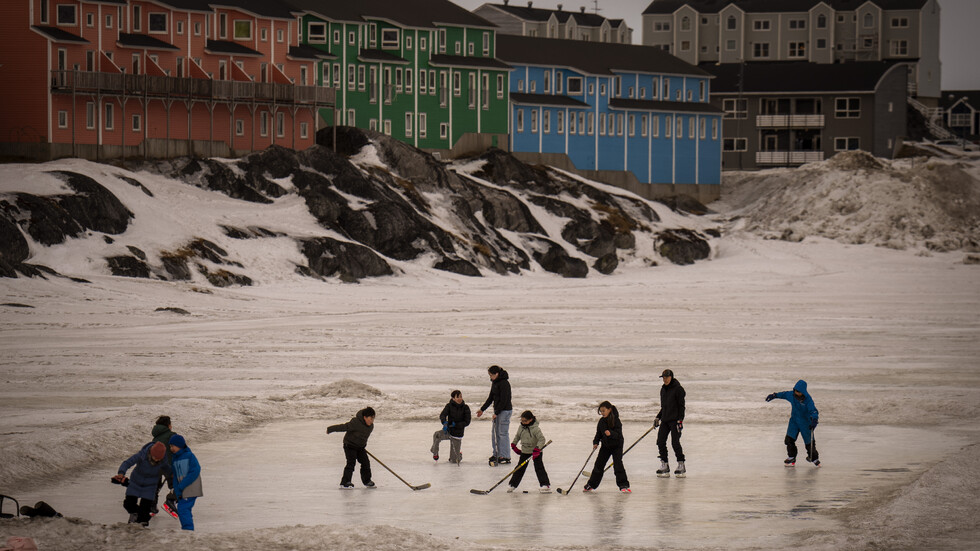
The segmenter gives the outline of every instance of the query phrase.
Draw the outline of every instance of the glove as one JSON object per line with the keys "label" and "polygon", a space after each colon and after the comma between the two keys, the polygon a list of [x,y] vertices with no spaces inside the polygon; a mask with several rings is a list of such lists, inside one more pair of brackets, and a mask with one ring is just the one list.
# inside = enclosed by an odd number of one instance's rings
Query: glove
{"label": "glove", "polygon": [[654,424],[654,428],[656,428],[660,426],[661,422],[660,418],[655,418]]}
{"label": "glove", "polygon": [[328,427],[326,431],[326,434],[331,434],[333,432],[332,427]]}
{"label": "glove", "polygon": [[683,428],[683,422],[682,420],[678,420],[676,424],[677,432],[680,434],[682,432]]}
{"label": "glove", "polygon": [[541,456],[542,452],[540,448],[535,447],[533,450],[532,455],[532,459],[536,460],[537,459]]}
{"label": "glove", "polygon": [[777,397],[776,394],[777,393],[770,393],[765,399],[766,402],[769,402]]}
{"label": "glove", "polygon": [[518,448],[516,444],[512,443],[511,444],[511,448],[516,454],[520,455],[521,453],[520,449]]}
{"label": "glove", "polygon": [[448,423],[443,423],[442,426],[442,431],[444,432],[448,432],[448,427],[449,427]]}
{"label": "glove", "polygon": [[121,485],[128,488],[129,483],[129,479],[125,475],[121,474],[117,474],[110,479],[112,483]]}
{"label": "glove", "polygon": [[818,422],[818,420],[816,419],[812,419],[810,422],[810,423],[809,427],[811,431],[817,426]]}

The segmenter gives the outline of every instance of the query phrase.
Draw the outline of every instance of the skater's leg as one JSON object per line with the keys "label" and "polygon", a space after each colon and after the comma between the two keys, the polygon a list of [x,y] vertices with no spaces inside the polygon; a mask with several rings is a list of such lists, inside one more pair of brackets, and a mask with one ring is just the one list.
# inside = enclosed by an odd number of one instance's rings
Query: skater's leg
{"label": "skater's leg", "polygon": [[434,432],[433,438],[433,442],[432,446],[430,450],[433,455],[436,456],[439,454],[439,448],[442,441],[449,438],[449,434],[441,430]]}
{"label": "skater's leg", "polygon": [[127,495],[124,500],[123,506],[127,513],[132,514],[138,513],[138,502],[139,498],[135,496],[131,496]]}
{"label": "skater's leg", "polygon": [[600,446],[592,472],[587,483],[588,486],[594,489],[598,487],[602,480],[605,467],[611,454],[610,450],[604,446]]}
{"label": "skater's leg", "polygon": [[801,430],[801,434],[803,438],[807,453],[807,459],[810,461],[815,461],[819,459],[819,454],[816,449],[815,439],[813,433],[808,428],[805,430]]}
{"label": "skater's leg", "polygon": [[360,464],[360,475],[362,483],[366,485],[372,481],[372,476],[370,460],[365,448],[357,448],[357,460]]}
{"label": "skater's leg", "polygon": [[618,488],[629,488],[630,485],[623,462],[623,448],[620,447],[613,451],[611,455],[614,463],[613,468]]}
{"label": "skater's leg", "polygon": [[[519,486],[527,469],[527,463],[518,467],[511,477],[509,484],[510,486],[515,488]],[[525,459],[531,457],[531,454],[520,454],[518,462],[523,463]]]}
{"label": "skater's leg", "polygon": [[681,462],[685,461],[683,450],[680,442],[681,432],[677,428],[677,423],[672,421],[671,434],[671,441],[674,452],[676,461]]}
{"label": "skater's leg", "polygon": [[197,497],[191,497],[189,498],[183,498],[178,501],[178,518],[181,524],[181,530],[194,531],[194,526],[192,514],[192,509],[196,501]]}
{"label": "skater's leg", "polygon": [[346,459],[346,462],[341,482],[341,485],[346,485],[351,483],[353,473],[357,457],[357,449],[347,446],[343,447]]}
{"label": "skater's leg", "polygon": [[454,437],[450,437],[450,454],[449,461],[453,463],[461,463],[461,444],[462,438]]}
{"label": "skater's leg", "polygon": [[506,410],[497,414],[497,440],[499,449],[497,457],[505,459],[510,459],[511,455],[511,451],[508,445],[509,439],[509,426],[512,414],[512,410]]}
{"label": "skater's leg", "polygon": [[798,450],[795,441],[795,437],[791,437],[787,435],[784,441],[787,447],[787,458],[796,458]]}
{"label": "skater's leg", "polygon": [[541,452],[537,459],[533,460],[536,474],[539,486],[550,486],[550,480],[545,468],[543,461],[543,452]]}
{"label": "skater's leg", "polygon": [[657,438],[657,443],[659,454],[659,458],[664,462],[668,461],[667,450],[667,440],[669,432],[669,422],[662,422],[659,428]]}
{"label": "skater's leg", "polygon": [[498,437],[499,433],[498,428],[500,421],[499,417],[495,416],[492,421],[491,428],[491,438],[492,452],[491,457],[495,460],[492,462],[496,463],[496,459],[500,457],[500,442]]}
{"label": "skater's leg", "polygon": [[151,518],[151,511],[155,502],[153,499],[141,498],[139,502],[137,514],[137,523],[148,524]]}

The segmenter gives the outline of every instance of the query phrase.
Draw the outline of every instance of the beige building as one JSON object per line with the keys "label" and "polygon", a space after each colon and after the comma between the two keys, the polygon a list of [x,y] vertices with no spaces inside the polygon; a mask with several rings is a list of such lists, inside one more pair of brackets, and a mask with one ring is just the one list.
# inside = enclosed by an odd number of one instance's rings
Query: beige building
{"label": "beige building", "polygon": [[565,10],[563,4],[557,4],[557,9],[535,8],[532,1],[528,1],[525,5],[516,5],[504,0],[502,4],[485,3],[473,12],[496,25],[499,33],[532,37],[559,38],[609,43],[632,44],[632,31],[622,19],[609,19],[594,13],[588,13],[583,5],[576,11]]}

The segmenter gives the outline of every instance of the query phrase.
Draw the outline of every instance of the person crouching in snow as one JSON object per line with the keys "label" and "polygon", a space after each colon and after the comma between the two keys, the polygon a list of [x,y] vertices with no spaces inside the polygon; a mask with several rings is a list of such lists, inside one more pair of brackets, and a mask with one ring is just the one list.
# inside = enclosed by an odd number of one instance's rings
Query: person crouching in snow
{"label": "person crouching in snow", "polygon": [[469,425],[471,420],[471,412],[469,406],[465,404],[460,390],[454,390],[451,394],[451,399],[441,412],[439,417],[443,428],[434,433],[431,451],[434,460],[439,460],[439,447],[443,440],[450,440],[450,449],[449,462],[459,464],[461,460],[461,440],[464,435],[464,428]]}
{"label": "person crouching in snow", "polygon": [[173,484],[173,492],[177,506],[177,514],[183,530],[194,530],[192,511],[197,498],[203,496],[203,490],[201,478],[201,467],[198,460],[188,447],[183,436],[176,434],[170,438],[169,445],[172,456]]}
{"label": "person crouching in snow", "polygon": [[111,479],[120,484],[127,484],[126,472],[133,467],[132,475],[129,479],[123,506],[130,515],[129,522],[148,526],[152,508],[155,503],[157,490],[162,477],[171,475],[171,467],[164,461],[166,454],[166,446],[159,442],[150,442],[143,446],[140,451],[121,463],[117,474]]}
{"label": "person crouching in snow", "polygon": [[550,493],[550,481],[543,462],[543,453],[542,449],[546,444],[546,440],[535,417],[531,411],[527,410],[521,414],[519,427],[511,444],[511,448],[519,457],[520,466],[516,469],[510,480],[508,492],[513,492],[519,485],[527,468],[525,461],[532,458],[541,493]]}
{"label": "person crouching in snow", "polygon": [[622,460],[624,443],[623,426],[619,417],[618,409],[608,401],[603,401],[598,407],[597,411],[600,416],[593,442],[593,450],[601,445],[590,477],[582,491],[590,492],[596,489],[601,482],[607,461],[612,457],[614,473],[619,490],[625,493],[631,493],[629,480]]}
{"label": "person crouching in snow", "polygon": [[766,398],[766,403],[778,397],[789,401],[791,405],[791,415],[788,425],[785,441],[788,456],[784,463],[788,468],[795,465],[797,454],[796,438],[799,434],[803,434],[803,440],[807,448],[807,455],[806,460],[818,467],[820,466],[819,455],[815,445],[813,432],[818,423],[818,412],[813,400],[807,391],[807,383],[803,380],[799,380],[792,391],[777,392],[769,394]]}
{"label": "person crouching in snow", "polygon": [[363,485],[368,488],[374,488],[375,484],[372,480],[370,462],[366,449],[369,436],[374,429],[373,425],[376,414],[374,408],[368,407],[359,411],[349,422],[330,426],[326,430],[327,434],[334,432],[346,432],[343,441],[343,447],[346,459],[346,463],[340,485],[342,489],[353,489],[352,478],[356,461],[361,464],[360,475]]}

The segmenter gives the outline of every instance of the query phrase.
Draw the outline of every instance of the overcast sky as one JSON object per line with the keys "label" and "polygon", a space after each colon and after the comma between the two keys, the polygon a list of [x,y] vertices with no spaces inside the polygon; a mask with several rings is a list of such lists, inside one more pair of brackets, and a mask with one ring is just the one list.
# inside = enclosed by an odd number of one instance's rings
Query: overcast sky
{"label": "overcast sky", "polygon": [[[942,88],[952,90],[980,90],[980,0],[938,0],[942,11],[941,22],[941,34]],[[599,14],[615,19],[625,19],[630,27],[634,29],[634,42],[640,43],[642,38],[641,14],[650,4],[652,0],[598,0]],[[561,2],[565,11],[577,11],[582,5],[591,13],[596,6],[595,0],[534,0],[534,7],[553,9]],[[471,10],[487,2],[483,0],[451,0]],[[526,5],[527,0],[512,0],[512,5]],[[500,4],[502,0],[490,2]]]}

